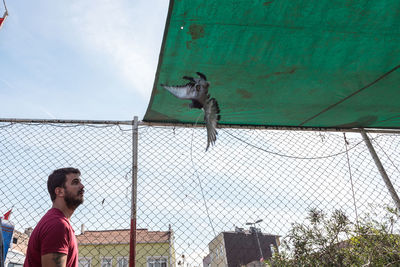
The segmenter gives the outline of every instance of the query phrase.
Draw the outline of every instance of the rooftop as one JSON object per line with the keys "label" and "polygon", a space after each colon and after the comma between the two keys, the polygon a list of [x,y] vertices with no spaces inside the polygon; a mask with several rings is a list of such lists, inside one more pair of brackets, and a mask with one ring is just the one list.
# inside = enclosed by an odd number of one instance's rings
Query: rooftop
{"label": "rooftop", "polygon": [[[118,230],[91,231],[86,231],[82,234],[76,236],[79,245],[102,244],[129,244],[130,238],[130,229],[122,229]],[[136,236],[137,243],[168,243],[170,239],[171,233],[168,231],[149,231],[146,229],[137,229]]]}

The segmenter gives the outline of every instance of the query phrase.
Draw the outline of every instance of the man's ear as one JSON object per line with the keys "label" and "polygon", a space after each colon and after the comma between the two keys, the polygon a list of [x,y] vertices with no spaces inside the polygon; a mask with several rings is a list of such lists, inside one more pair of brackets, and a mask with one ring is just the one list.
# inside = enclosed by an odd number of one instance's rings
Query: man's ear
{"label": "man's ear", "polygon": [[60,187],[57,187],[56,186],[55,191],[56,196],[64,197],[64,191],[65,193],[64,188]]}

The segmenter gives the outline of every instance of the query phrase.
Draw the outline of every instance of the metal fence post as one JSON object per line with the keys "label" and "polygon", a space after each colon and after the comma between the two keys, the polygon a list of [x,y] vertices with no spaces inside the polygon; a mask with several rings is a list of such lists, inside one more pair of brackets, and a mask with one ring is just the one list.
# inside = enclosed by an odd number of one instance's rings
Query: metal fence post
{"label": "metal fence post", "polygon": [[366,133],[364,129],[361,129],[360,132],[368,148],[371,155],[374,160],[377,167],[386,185],[387,189],[388,189],[395,204],[398,210],[400,210],[400,200],[388,176],[376,152],[370,141],[370,140]]}
{"label": "metal fence post", "polygon": [[132,181],[131,212],[131,221],[130,244],[130,248],[129,267],[135,267],[136,263],[136,234],[137,202],[137,166],[138,166],[137,162],[138,156],[137,158],[138,148],[138,118],[139,117],[135,116],[133,122],[132,146]]}

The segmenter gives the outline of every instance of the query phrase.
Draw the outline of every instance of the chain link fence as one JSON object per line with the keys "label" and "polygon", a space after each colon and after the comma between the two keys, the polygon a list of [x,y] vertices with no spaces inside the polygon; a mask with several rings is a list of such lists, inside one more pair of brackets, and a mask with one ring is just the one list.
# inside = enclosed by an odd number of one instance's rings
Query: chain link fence
{"label": "chain link fence", "polygon": [[[136,266],[251,266],[261,266],[260,258],[268,259],[274,251],[282,251],[281,242],[290,232],[294,223],[305,222],[311,208],[330,213],[341,209],[353,223],[364,215],[377,210],[376,206],[394,206],[392,199],[360,134],[354,133],[235,129],[219,128],[216,145],[206,152],[206,132],[204,128],[163,127],[139,125],[137,200]],[[75,212],[71,219],[79,244],[80,266],[128,266],[132,185],[132,125],[53,123],[14,123],[2,122],[0,126],[0,205],[2,214],[12,208],[10,220],[15,226],[13,245],[8,255],[8,262],[18,263],[17,257],[23,258],[31,229],[52,205],[45,185],[48,175],[55,169],[69,166],[81,169],[85,191],[85,201]],[[371,134],[370,138],[396,190],[400,187],[399,174],[399,134]]]}

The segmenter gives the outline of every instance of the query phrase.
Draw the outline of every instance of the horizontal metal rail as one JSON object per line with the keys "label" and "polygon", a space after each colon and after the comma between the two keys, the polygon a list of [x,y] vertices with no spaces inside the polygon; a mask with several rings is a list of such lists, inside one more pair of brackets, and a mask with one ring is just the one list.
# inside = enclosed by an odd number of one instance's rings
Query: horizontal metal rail
{"label": "horizontal metal rail", "polygon": [[[349,132],[360,133],[362,129],[358,128],[342,128],[308,127],[284,126],[275,126],[253,125],[222,124],[217,127],[220,128],[247,129],[261,129],[270,130],[293,131],[310,131],[333,132]],[[101,124],[124,125],[132,125],[133,121],[131,120],[126,121],[110,120],[72,120],[50,119],[28,119],[6,118],[0,118],[0,122],[19,123],[39,123],[58,124],[56,123],[65,124]],[[195,123],[184,123],[152,122],[146,122],[140,121],[138,126],[151,126],[174,127],[183,127],[187,128],[200,127],[204,127],[204,123],[193,124]],[[366,132],[371,133],[389,133],[400,134],[400,129],[391,129],[369,128],[364,128]]]}
{"label": "horizontal metal rail", "polygon": [[65,124],[104,124],[125,125],[132,125],[132,120],[126,121],[103,120],[71,120],[51,119],[25,119],[5,118],[1,119],[0,117],[0,122],[21,123],[39,123],[58,124],[56,123]]}
{"label": "horizontal metal rail", "polygon": [[[358,128],[345,128],[311,127],[307,127],[285,126],[275,126],[253,125],[248,125],[226,124],[219,124],[216,128],[223,128],[246,129],[263,129],[270,130],[293,131],[311,131],[334,132],[349,132],[360,133],[362,129]],[[191,128],[194,127],[204,127],[204,123],[193,124],[195,123],[178,123],[156,122],[145,122],[141,121],[139,125],[158,126],[183,127]],[[400,129],[391,129],[369,128],[364,128],[366,132],[371,133],[391,133],[400,134]]]}

